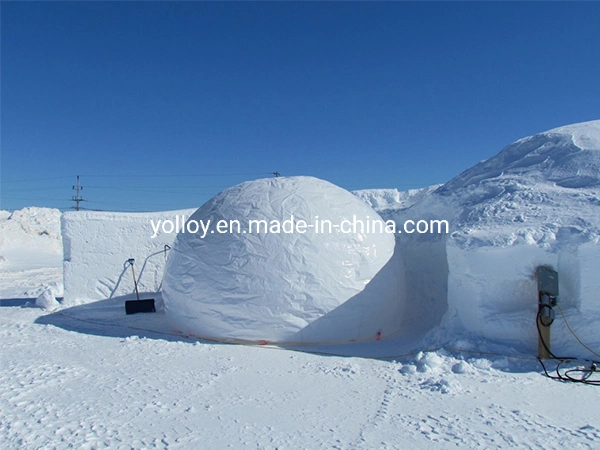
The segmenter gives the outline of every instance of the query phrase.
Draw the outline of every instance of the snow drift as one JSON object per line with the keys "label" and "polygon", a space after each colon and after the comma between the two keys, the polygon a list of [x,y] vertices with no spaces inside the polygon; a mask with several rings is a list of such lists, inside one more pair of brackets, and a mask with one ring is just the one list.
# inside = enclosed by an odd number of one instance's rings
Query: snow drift
{"label": "snow drift", "polygon": [[50,287],[56,297],[62,297],[62,242],[60,226],[60,218],[61,214],[58,209],[34,207],[28,207],[10,213],[6,211],[0,211],[0,298],[10,299],[25,298],[35,298]]}
{"label": "snow drift", "polygon": [[[323,342],[373,339],[397,331],[402,305],[400,290],[399,269],[393,256],[395,244],[393,235],[385,233],[361,233],[323,232],[309,227],[317,220],[330,220],[335,227],[344,220],[372,220],[381,218],[373,209],[348,192],[330,183],[311,177],[282,177],[246,182],[223,191],[196,211],[188,221],[210,221],[213,226],[220,220],[240,222],[240,232],[208,233],[203,239],[200,233],[180,233],[175,241],[166,266],[162,289],[162,295],[167,316],[180,331],[211,339],[281,342]],[[250,232],[250,221],[257,220],[282,223],[293,216],[296,221],[304,220],[309,226],[305,233],[266,232]]]}
{"label": "snow drift", "polygon": [[15,211],[11,214],[6,211],[0,211],[0,266],[5,270],[17,270],[60,266],[62,259],[62,243],[60,225],[60,213],[58,209],[34,207],[29,207]]}

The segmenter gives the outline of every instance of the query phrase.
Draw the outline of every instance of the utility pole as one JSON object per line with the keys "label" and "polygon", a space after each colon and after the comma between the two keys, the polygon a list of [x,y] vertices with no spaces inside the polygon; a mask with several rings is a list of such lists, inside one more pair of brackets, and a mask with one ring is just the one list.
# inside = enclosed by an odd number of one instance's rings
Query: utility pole
{"label": "utility pole", "polygon": [[74,187],[73,185],[73,191],[74,189],[76,193],[72,198],[72,202],[73,200],[76,204],[74,208],[78,212],[81,208],[79,203],[85,200],[81,197],[81,192],[83,188],[80,184],[80,178],[78,174],[77,179],[77,183]]}

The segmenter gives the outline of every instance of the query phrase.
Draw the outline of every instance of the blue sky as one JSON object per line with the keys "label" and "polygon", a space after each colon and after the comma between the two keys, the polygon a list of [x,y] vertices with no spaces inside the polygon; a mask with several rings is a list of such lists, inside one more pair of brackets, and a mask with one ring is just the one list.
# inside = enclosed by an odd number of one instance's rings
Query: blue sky
{"label": "blue sky", "polygon": [[600,118],[600,3],[469,3],[441,2],[351,3],[59,2],[1,2],[1,209],[14,209],[30,205],[69,208],[75,176],[81,174],[86,208],[110,210],[160,210],[196,207],[226,187],[278,171],[283,175],[313,175],[349,189],[382,188],[406,189],[442,183],[519,138],[562,125]]}

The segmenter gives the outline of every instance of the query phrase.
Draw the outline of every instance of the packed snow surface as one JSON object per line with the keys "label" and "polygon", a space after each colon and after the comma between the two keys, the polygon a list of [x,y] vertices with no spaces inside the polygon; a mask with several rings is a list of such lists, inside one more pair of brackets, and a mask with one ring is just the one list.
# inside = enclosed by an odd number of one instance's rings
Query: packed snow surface
{"label": "packed snow surface", "polygon": [[[595,387],[561,383],[542,377],[538,361],[472,353],[453,353],[441,350],[381,360],[352,356],[329,356],[278,349],[216,344],[169,333],[168,328],[157,327],[166,318],[160,313],[124,317],[122,304],[103,302],[79,306],[49,314],[37,308],[4,307],[0,320],[0,339],[2,343],[2,369],[0,373],[0,441],[3,449],[69,448],[152,449],[291,448],[325,449],[480,448],[593,449],[600,439],[599,407]],[[394,354],[400,353],[398,343],[383,341],[376,343]],[[476,350],[494,350],[478,343]]]}
{"label": "packed snow surface", "polygon": [[[335,228],[344,222],[382,220],[375,211],[350,193],[330,183],[311,177],[280,177],[246,182],[226,190],[208,202],[189,218],[188,223],[216,224],[221,220],[227,225],[225,234],[213,229],[208,232],[183,232],[178,235],[169,254],[162,287],[162,295],[167,315],[178,330],[206,338],[278,342],[334,342],[377,338],[397,332],[402,304],[394,274],[388,270],[378,275],[393,255],[395,243],[393,235],[385,233],[341,232]],[[302,221],[308,226],[299,232],[293,224]],[[252,221],[265,221],[264,229],[258,230]],[[332,228],[320,228],[323,221],[332,224]],[[235,224],[232,231],[227,227],[230,222]]]}

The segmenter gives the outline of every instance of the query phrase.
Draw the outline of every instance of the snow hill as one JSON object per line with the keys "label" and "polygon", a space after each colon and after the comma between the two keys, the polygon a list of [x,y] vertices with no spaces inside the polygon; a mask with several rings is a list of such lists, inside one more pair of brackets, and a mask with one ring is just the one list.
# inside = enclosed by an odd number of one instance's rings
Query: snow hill
{"label": "snow hill", "polygon": [[[600,233],[600,121],[592,121],[558,128],[518,140],[504,149],[497,155],[472,167],[438,189],[429,200],[440,203],[450,203],[459,214],[453,217],[454,239],[460,241],[463,246],[493,245],[508,245],[518,242],[536,244],[547,247],[577,242],[597,242]],[[499,228],[503,229],[502,233],[497,232]]]}

